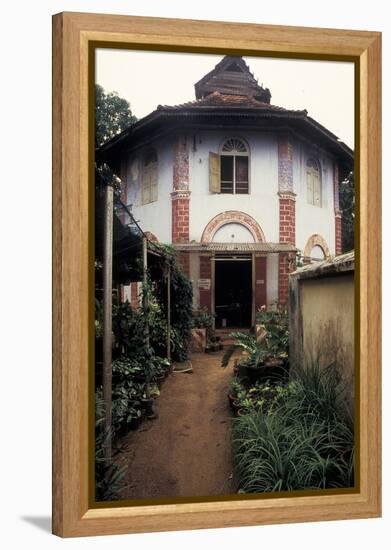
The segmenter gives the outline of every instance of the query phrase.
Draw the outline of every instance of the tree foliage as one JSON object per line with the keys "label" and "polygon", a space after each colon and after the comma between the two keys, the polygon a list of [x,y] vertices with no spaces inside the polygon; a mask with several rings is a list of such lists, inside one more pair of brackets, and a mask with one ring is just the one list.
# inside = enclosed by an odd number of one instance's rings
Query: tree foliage
{"label": "tree foliage", "polygon": [[132,114],[129,102],[126,99],[119,97],[117,92],[110,92],[106,93],[104,89],[100,84],[95,84],[95,146],[99,147],[104,143],[137,121],[136,117]]}
{"label": "tree foliage", "polygon": [[342,250],[344,253],[354,249],[354,237],[355,215],[355,194],[354,175],[351,171],[344,180],[340,184],[339,191],[340,205],[342,216]]}

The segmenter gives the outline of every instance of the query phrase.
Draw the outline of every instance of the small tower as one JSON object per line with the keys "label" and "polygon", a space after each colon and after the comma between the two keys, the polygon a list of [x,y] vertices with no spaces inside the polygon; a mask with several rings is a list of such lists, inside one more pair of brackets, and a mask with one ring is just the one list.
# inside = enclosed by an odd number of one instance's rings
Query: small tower
{"label": "small tower", "polygon": [[252,98],[264,103],[270,104],[271,94],[269,90],[260,86],[242,57],[236,56],[225,56],[215,67],[214,69],[207,74],[195,84],[195,91],[196,99],[202,99],[217,91],[220,95],[242,96]]}

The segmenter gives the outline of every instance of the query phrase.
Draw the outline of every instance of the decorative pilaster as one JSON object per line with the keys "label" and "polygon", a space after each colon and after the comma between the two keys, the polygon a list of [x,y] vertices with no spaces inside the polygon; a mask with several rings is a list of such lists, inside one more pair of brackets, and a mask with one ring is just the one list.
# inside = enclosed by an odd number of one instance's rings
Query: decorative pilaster
{"label": "decorative pilaster", "polygon": [[342,213],[339,206],[339,168],[337,163],[335,161],[334,166],[333,178],[334,188],[334,202],[335,224],[335,255],[339,255],[342,254]]}
{"label": "decorative pilaster", "polygon": [[[288,136],[279,136],[278,141],[278,170],[279,192],[279,243],[288,243],[294,246],[296,245],[295,200],[296,196],[293,190],[293,180],[292,145]],[[288,296],[288,277],[290,272],[294,271],[296,266],[294,253],[284,254],[280,253],[279,258],[279,304],[286,304]]]}
{"label": "decorative pilaster", "polygon": [[177,141],[174,148],[173,177],[173,192],[171,193],[172,201],[172,243],[180,243],[189,242],[189,204],[190,200],[189,181],[189,161],[188,148],[186,138],[181,137]]}
{"label": "decorative pilaster", "polygon": [[[180,137],[175,144],[174,149],[173,174],[173,190],[171,194],[172,202],[172,243],[185,243],[189,242],[189,219],[190,201],[189,178],[189,158],[187,141],[185,137]],[[187,252],[181,252],[179,255],[179,261],[184,272],[189,275],[190,268],[189,263],[189,256]]]}

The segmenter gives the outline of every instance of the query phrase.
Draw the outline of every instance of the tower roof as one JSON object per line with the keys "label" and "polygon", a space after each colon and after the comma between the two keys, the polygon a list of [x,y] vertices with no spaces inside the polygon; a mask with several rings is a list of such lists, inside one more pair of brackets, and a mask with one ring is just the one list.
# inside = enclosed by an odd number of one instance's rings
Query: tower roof
{"label": "tower roof", "polygon": [[195,91],[196,99],[202,99],[215,92],[224,95],[229,95],[244,96],[255,99],[264,103],[270,103],[271,95],[269,89],[260,86],[242,57],[236,56],[225,56],[214,68],[195,84]]}

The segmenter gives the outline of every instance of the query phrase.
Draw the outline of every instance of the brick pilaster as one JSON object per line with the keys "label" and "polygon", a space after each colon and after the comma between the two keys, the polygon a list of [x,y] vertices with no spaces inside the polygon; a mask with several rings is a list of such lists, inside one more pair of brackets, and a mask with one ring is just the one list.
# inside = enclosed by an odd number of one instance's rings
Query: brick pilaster
{"label": "brick pilaster", "polygon": [[174,149],[173,176],[173,190],[171,194],[172,200],[172,243],[180,243],[189,242],[189,212],[190,202],[189,179],[189,159],[187,142],[185,138],[180,137],[175,144]]}
{"label": "brick pilaster", "polygon": [[342,214],[340,209],[339,200],[339,168],[337,163],[335,161],[334,166],[333,178],[334,188],[334,202],[335,224],[335,255],[339,255],[342,254]]}
{"label": "brick pilaster", "polygon": [[335,215],[335,255],[339,255],[342,254],[342,216],[340,212],[336,212]]}
{"label": "brick pilaster", "polygon": [[[295,194],[293,188],[293,167],[292,158],[293,154],[292,145],[288,136],[279,136],[278,141],[278,167],[279,195],[279,242],[296,246],[295,199]],[[286,304],[288,296],[288,279],[289,273],[295,269],[295,253],[290,253],[284,254],[280,252],[279,259],[279,304]]]}

